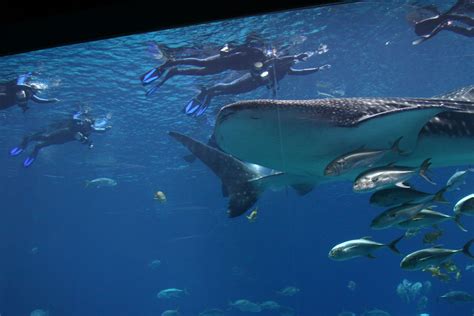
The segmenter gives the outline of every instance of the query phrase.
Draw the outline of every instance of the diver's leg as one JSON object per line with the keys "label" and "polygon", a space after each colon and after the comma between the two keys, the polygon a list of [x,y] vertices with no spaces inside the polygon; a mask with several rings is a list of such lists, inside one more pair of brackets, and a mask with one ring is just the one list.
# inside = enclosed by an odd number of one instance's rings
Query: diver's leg
{"label": "diver's leg", "polygon": [[163,78],[157,85],[150,89],[146,91],[146,96],[150,96],[152,94],[168,80],[175,76],[181,76],[179,75],[188,76],[202,76],[214,74],[219,72],[217,69],[213,68],[196,68],[180,69],[176,67],[171,67],[166,73],[166,74]]}
{"label": "diver's leg", "polygon": [[463,27],[450,25],[450,26],[446,28],[446,30],[468,37],[474,37],[474,27],[466,28]]}
{"label": "diver's leg", "polygon": [[28,167],[35,161],[38,154],[41,149],[51,144],[45,141],[44,142],[40,142],[36,144],[33,150],[28,157],[24,160],[23,165],[24,167]]}
{"label": "diver's leg", "polygon": [[474,18],[466,15],[450,15],[450,20],[452,20],[465,24],[469,26],[474,26]]}
{"label": "diver's leg", "polygon": [[200,67],[207,67],[211,66],[214,62],[220,58],[220,55],[215,55],[205,58],[190,58],[174,59],[170,59],[165,62],[161,67],[165,68],[169,68],[174,66],[183,65],[193,66]]}
{"label": "diver's leg", "polygon": [[163,73],[168,69],[175,66],[184,65],[200,67],[210,67],[214,65],[216,60],[218,60],[220,56],[216,55],[204,59],[194,58],[173,59],[169,59],[164,63],[158,67],[154,68],[142,75],[140,79],[144,85],[149,84],[156,80],[160,78]]}
{"label": "diver's leg", "polygon": [[16,156],[22,153],[26,148],[31,141],[40,141],[44,140],[45,137],[42,132],[39,132],[34,134],[25,136],[17,147],[12,148],[10,151],[10,155],[12,156]]}

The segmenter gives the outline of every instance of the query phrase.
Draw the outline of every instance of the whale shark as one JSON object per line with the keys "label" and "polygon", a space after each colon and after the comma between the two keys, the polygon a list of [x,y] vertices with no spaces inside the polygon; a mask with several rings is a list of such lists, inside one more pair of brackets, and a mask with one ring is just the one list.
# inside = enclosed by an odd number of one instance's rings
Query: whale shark
{"label": "whale shark", "polygon": [[474,86],[468,86],[434,98],[345,98],[302,100],[257,100],[241,101],[224,106],[218,113],[213,136],[218,146],[225,152],[243,161],[250,162],[286,173],[308,177],[316,183],[344,179],[354,179],[362,170],[354,170],[338,177],[324,177],[324,169],[334,158],[362,147],[369,148],[383,148],[401,137],[400,148],[408,154],[397,157],[387,157],[385,161],[381,160],[378,165],[383,165],[396,159],[397,164],[416,166],[426,159],[431,157],[432,167],[472,164],[474,160]]}
{"label": "whale shark", "polygon": [[313,185],[310,183],[311,179],[295,175],[289,175],[282,172],[266,168],[262,166],[241,161],[213,147],[185,135],[175,132],[169,132],[168,134],[187,148],[193,155],[204,163],[215,175],[219,177],[222,183],[222,192],[224,197],[229,197],[228,208],[228,213],[229,217],[236,217],[241,215],[253,206],[258,200],[263,192],[269,189],[277,190],[289,186],[293,187],[300,195],[304,195],[313,189]]}

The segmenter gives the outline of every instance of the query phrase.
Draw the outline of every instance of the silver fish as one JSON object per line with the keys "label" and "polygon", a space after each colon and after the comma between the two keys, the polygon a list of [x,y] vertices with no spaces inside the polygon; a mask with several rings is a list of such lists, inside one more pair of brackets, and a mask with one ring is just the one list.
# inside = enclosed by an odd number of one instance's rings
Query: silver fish
{"label": "silver fish", "polygon": [[370,198],[370,203],[379,206],[385,207],[389,207],[403,204],[408,203],[416,204],[417,203],[426,203],[431,201],[441,203],[448,203],[448,202],[443,195],[446,191],[445,187],[434,194],[427,193],[416,190],[412,188],[406,188],[394,187],[390,188],[379,190],[373,193]]}
{"label": "silver fish", "polygon": [[385,229],[396,225],[412,218],[419,213],[419,212],[428,205],[425,203],[420,203],[416,204],[405,204],[391,208],[383,212],[374,218],[369,226],[373,229]]}
{"label": "silver fish", "polygon": [[474,216],[474,194],[471,194],[464,197],[457,202],[454,207],[454,211],[456,219],[458,222],[462,215],[473,216]]}
{"label": "silver fish", "polygon": [[422,249],[409,254],[403,258],[400,264],[401,268],[407,270],[420,270],[434,266],[438,266],[442,263],[450,258],[454,255],[458,253],[462,253],[471,258],[474,259],[474,256],[470,252],[470,247],[474,242],[474,238],[465,244],[462,249],[448,249],[435,247],[431,248]]}
{"label": "silver fish", "polygon": [[412,230],[416,230],[435,225],[449,220],[453,220],[458,226],[464,232],[468,231],[462,226],[457,217],[448,215],[428,209],[423,209],[413,217],[405,221],[401,222],[396,225],[399,228]]}
{"label": "silver fish", "polygon": [[178,310],[168,310],[164,311],[161,315],[162,316],[179,316],[180,314]]}
{"label": "silver fish", "polygon": [[468,172],[474,172],[474,169],[468,168],[470,169],[460,171],[456,171],[448,180],[446,184],[447,190],[449,191],[460,190],[460,186],[466,183],[465,180],[466,177]]}
{"label": "silver fish", "polygon": [[379,150],[374,150],[364,149],[364,147],[358,149],[340,156],[335,159],[328,164],[324,171],[324,176],[338,176],[343,173],[356,169],[361,168],[371,167],[375,163],[379,161],[386,155],[391,152],[397,154],[401,154],[404,152],[400,150],[399,145],[402,138],[403,137],[399,137],[393,144],[391,148],[387,149]]}
{"label": "silver fish", "polygon": [[98,178],[88,181],[85,182],[85,187],[94,187],[98,188],[105,187],[112,187],[117,185],[117,181],[113,180],[115,179],[105,178]]}
{"label": "silver fish", "polygon": [[259,304],[255,303],[245,299],[241,299],[230,303],[230,306],[235,308],[243,312],[260,312],[263,310],[262,309]]}
{"label": "silver fish", "polygon": [[438,298],[439,299],[444,300],[450,303],[470,302],[474,301],[474,296],[466,292],[462,291],[450,291],[443,295]]}
{"label": "silver fish", "polygon": [[216,308],[210,308],[212,309],[207,309],[199,314],[199,316],[220,316],[224,315],[224,311],[221,310]]}
{"label": "silver fish", "polygon": [[284,296],[293,296],[301,291],[300,290],[300,289],[296,287],[292,286],[288,286],[284,288],[278,291],[277,290],[277,294]]}
{"label": "silver fish", "polygon": [[430,183],[435,184],[426,174],[430,164],[430,157],[422,162],[422,164],[417,168],[401,166],[397,166],[393,164],[390,164],[386,166],[373,168],[360,174],[355,180],[353,186],[353,190],[356,192],[368,192],[394,186],[395,185],[404,188],[410,187],[403,182],[405,182],[417,173]]}
{"label": "silver fish", "polygon": [[387,247],[394,252],[398,254],[400,253],[396,246],[396,244],[405,236],[401,236],[390,243],[386,244],[381,243],[370,240],[370,237],[364,237],[359,239],[351,240],[341,243],[333,247],[329,252],[328,257],[333,260],[339,261],[343,261],[351,259],[358,257],[364,257],[375,258],[372,253],[376,250],[380,248]]}
{"label": "silver fish", "polygon": [[183,296],[184,295],[189,295],[188,291],[185,289],[183,290],[175,288],[170,288],[161,291],[157,294],[157,298],[160,299],[164,299],[179,298]]}

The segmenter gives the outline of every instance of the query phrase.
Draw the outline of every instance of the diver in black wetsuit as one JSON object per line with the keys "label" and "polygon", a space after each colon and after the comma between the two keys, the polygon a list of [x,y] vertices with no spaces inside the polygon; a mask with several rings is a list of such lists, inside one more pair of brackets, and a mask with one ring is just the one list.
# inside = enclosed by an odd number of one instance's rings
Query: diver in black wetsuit
{"label": "diver in black wetsuit", "polygon": [[[441,31],[444,30],[449,31],[468,37],[474,37],[474,17],[470,17],[465,13],[474,12],[474,0],[458,0],[449,10],[444,13],[440,13],[436,7],[431,7],[423,8],[435,14],[436,15],[419,20],[414,19],[414,29],[416,34],[421,37],[420,39],[413,41],[413,45],[419,44],[431,38]],[[463,24],[464,25],[455,24],[457,23]]]}
{"label": "diver in black wetsuit", "polygon": [[28,105],[28,101],[31,100],[37,103],[53,103],[59,101],[58,99],[44,99],[37,96],[37,93],[41,90],[38,86],[32,83],[26,83],[32,74],[30,73],[19,76],[17,79],[6,82],[0,83],[0,110],[6,109],[18,105],[24,112],[29,109]]}
{"label": "diver in black wetsuit", "polygon": [[253,71],[229,83],[219,83],[209,88],[203,88],[199,94],[188,103],[184,110],[186,114],[197,116],[202,115],[210,104],[212,97],[220,95],[239,94],[249,92],[254,90],[261,86],[265,86],[273,91],[273,96],[275,96],[278,82],[287,75],[308,75],[329,68],[331,65],[324,65],[320,67],[307,68],[303,69],[294,69],[293,65],[310,57],[311,53],[303,53],[297,55],[277,57],[272,58],[263,63],[259,62],[255,63]]}
{"label": "diver in black wetsuit", "polygon": [[[225,44],[218,54],[205,58],[192,58],[168,59],[165,63],[158,67],[153,69],[142,75],[141,80],[144,85],[150,84],[161,77],[165,72],[165,75],[157,85],[146,92],[147,96],[152,94],[158,88],[171,78],[178,75],[197,76],[205,76],[220,73],[228,70],[241,71],[247,71],[251,69],[256,62],[265,62],[270,56],[266,55],[263,44],[253,41],[248,41],[241,45]],[[195,68],[186,68],[182,69],[177,67],[182,65],[191,66]]]}
{"label": "diver in black wetsuit", "polygon": [[93,148],[93,144],[90,138],[90,136],[93,132],[104,133],[112,127],[108,125],[108,121],[106,118],[100,119],[94,119],[86,112],[80,112],[75,114],[72,118],[49,126],[43,130],[24,137],[20,145],[10,150],[10,156],[16,156],[22,153],[26,148],[30,142],[36,142],[36,145],[28,157],[24,160],[23,165],[25,167],[29,167],[35,160],[40,150],[45,147],[53,145],[63,144],[68,142],[77,141],[88,146],[91,150]]}

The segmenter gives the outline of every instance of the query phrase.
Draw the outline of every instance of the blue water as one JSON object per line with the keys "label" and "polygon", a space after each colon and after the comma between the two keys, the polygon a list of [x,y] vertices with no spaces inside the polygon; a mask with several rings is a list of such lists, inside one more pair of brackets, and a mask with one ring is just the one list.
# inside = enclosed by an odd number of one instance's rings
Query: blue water
{"label": "blue water", "polygon": [[[287,77],[281,81],[277,97],[284,99],[320,98],[324,92],[335,96],[405,96],[430,97],[473,83],[474,40],[443,32],[421,45],[411,46],[415,36],[405,17],[410,8],[404,1],[390,3],[370,2],[301,10],[128,36],[0,58],[0,77],[6,80],[26,71],[39,71],[39,79],[50,87],[44,94],[62,100],[55,105],[34,105],[25,115],[16,107],[0,113],[0,163],[2,167],[0,222],[0,312],[2,316],[28,315],[35,309],[47,310],[52,315],[160,315],[164,310],[179,308],[181,315],[197,315],[207,308],[217,307],[226,310],[230,301],[245,299],[258,302],[272,300],[294,309],[297,315],[336,315],[345,309],[360,314],[373,308],[382,309],[396,316],[417,315],[416,303],[405,303],[396,293],[397,285],[403,280],[432,282],[425,311],[431,315],[471,315],[473,303],[451,305],[436,301],[437,297],[452,289],[474,292],[474,270],[464,271],[465,266],[474,262],[459,254],[454,260],[463,272],[461,280],[444,283],[423,272],[406,272],[399,268],[400,257],[385,249],[377,252],[375,260],[361,258],[344,262],[331,261],[327,256],[329,249],[341,241],[372,235],[377,241],[389,242],[403,233],[397,229],[373,231],[367,226],[379,210],[369,205],[367,194],[354,194],[348,181],[321,186],[302,198],[291,190],[266,192],[258,203],[260,211],[256,223],[250,223],[244,216],[230,220],[225,214],[227,199],[222,197],[219,180],[200,162],[189,165],[182,158],[188,151],[167,135],[167,131],[178,131],[204,141],[211,135],[216,112],[221,106],[237,100],[272,97],[266,88],[238,96],[216,97],[205,117],[197,119],[182,115],[181,110],[199,87],[235,77],[232,73],[201,78],[175,77],[148,99],[137,77],[160,62],[154,60],[147,47],[149,40],[175,46],[208,43],[213,45],[241,39],[250,31],[257,31],[270,41],[287,41],[303,36],[307,39],[294,48],[294,53],[327,45],[329,52],[312,57],[303,67],[331,64],[331,69],[305,77]],[[105,135],[92,135],[95,145],[92,151],[76,143],[45,148],[31,169],[23,169],[20,159],[8,157],[9,148],[17,145],[23,135],[69,115],[81,105],[89,105],[97,115],[111,113],[113,129]],[[471,236],[474,226],[473,218],[466,218],[465,224],[470,233],[463,233],[449,222],[442,225],[444,232],[440,244],[459,249]],[[118,181],[116,188],[84,189],[84,182],[99,177],[109,177]],[[157,291],[173,287],[188,290],[190,294],[176,300],[157,300]],[[422,234],[399,243],[403,254],[422,248]],[[452,203],[472,191],[474,179],[473,174],[462,190],[446,194]],[[436,182],[443,183],[459,166],[434,170]],[[275,292],[287,286],[295,286],[302,290],[293,297],[281,297]],[[152,198],[157,190],[165,191],[168,201],[162,205]],[[156,269],[150,269],[148,265],[155,258],[163,263]],[[225,312],[229,316],[245,314],[234,309]],[[354,292],[347,287],[349,280],[357,283]],[[437,208],[450,214],[452,205]],[[261,315],[280,315],[274,311],[263,311]],[[450,5],[437,1],[442,9]]]}

